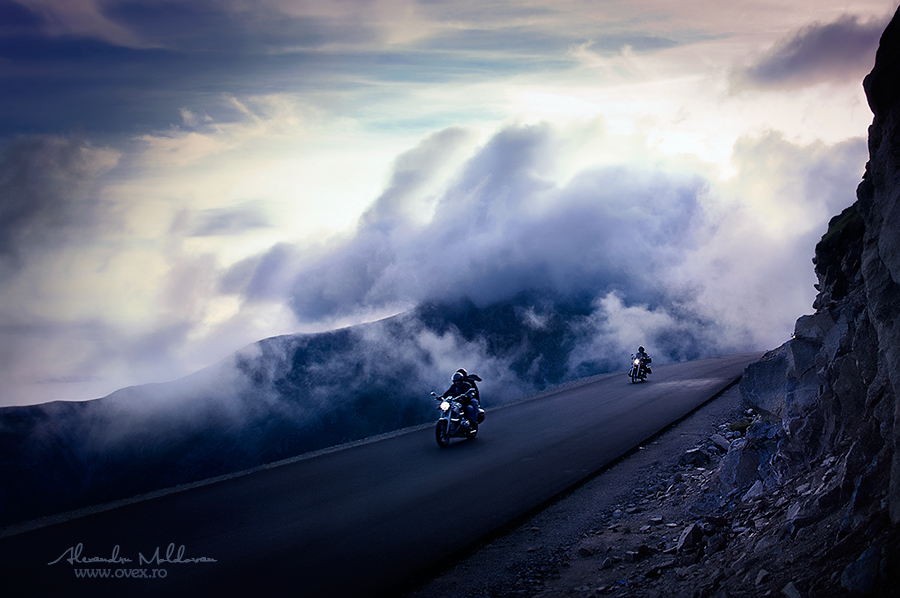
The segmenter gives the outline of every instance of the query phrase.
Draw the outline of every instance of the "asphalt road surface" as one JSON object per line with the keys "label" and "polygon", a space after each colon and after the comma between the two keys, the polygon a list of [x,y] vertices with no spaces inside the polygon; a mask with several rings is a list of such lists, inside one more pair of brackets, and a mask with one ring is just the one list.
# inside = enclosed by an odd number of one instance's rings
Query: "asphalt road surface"
{"label": "asphalt road surface", "polygon": [[432,426],[173,494],[136,503],[0,539],[0,587],[6,596],[242,595],[320,597],[371,596],[386,592],[546,501],[605,466],[732,384],[759,352],[655,367],[648,381],[633,385],[623,372],[516,404],[490,410],[476,440],[454,439],[446,450],[437,447]]}

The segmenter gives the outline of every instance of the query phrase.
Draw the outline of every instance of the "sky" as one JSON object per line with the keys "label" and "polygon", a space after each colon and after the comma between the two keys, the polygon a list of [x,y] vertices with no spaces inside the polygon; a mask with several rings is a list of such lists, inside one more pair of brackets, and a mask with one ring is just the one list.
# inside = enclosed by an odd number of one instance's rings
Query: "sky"
{"label": "sky", "polygon": [[464,296],[483,306],[538,286],[568,293],[595,288],[598,339],[620,338],[624,346],[662,326],[702,320],[710,343],[723,350],[775,348],[790,336],[796,318],[813,310],[813,248],[833,216],[852,203],[867,160],[866,133],[872,117],[860,82],[872,67],[880,34],[897,7],[897,1],[701,2],[548,0],[516,2],[415,0],[0,0],[0,406],[98,398],[126,386],[174,379],[203,368],[264,337],[333,329],[402,312],[423,301]]}

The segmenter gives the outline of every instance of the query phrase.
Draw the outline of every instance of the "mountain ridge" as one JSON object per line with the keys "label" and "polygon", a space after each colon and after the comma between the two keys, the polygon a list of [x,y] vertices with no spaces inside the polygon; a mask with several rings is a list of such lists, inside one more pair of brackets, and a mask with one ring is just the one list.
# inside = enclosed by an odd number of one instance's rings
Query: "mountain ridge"
{"label": "mountain ridge", "polygon": [[[242,471],[305,453],[430,421],[435,411],[427,392],[445,390],[451,373],[461,366],[481,375],[484,406],[495,406],[567,382],[624,368],[628,353],[618,346],[598,352],[592,344],[596,323],[592,320],[597,298],[587,293],[558,295],[545,291],[528,291],[504,301],[481,306],[466,298],[446,302],[428,301],[407,312],[373,322],[324,332],[279,335],[255,342],[212,365],[177,380],[127,387],[98,400],[0,408],[0,465],[8,474],[0,483],[0,526]],[[642,341],[653,348],[657,364],[708,356],[695,337],[661,331],[659,338]]]}

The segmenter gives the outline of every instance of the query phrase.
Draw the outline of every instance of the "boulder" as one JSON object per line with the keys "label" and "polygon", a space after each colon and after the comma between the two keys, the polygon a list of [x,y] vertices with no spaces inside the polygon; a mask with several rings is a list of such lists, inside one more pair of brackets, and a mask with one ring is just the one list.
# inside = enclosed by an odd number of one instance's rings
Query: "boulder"
{"label": "boulder", "polygon": [[744,402],[760,413],[764,414],[772,421],[782,420],[785,409],[785,394],[786,376],[788,367],[785,344],[776,349],[765,353],[761,359],[747,367],[740,383],[740,389]]}
{"label": "boulder", "polygon": [[841,584],[847,591],[865,595],[871,593],[880,572],[881,558],[881,553],[877,547],[869,547],[854,561],[845,568],[841,575]]}
{"label": "boulder", "polygon": [[704,534],[700,526],[696,524],[690,524],[684,529],[679,537],[676,547],[678,551],[688,550],[696,547],[704,536]]}
{"label": "boulder", "polygon": [[781,594],[786,598],[802,598],[802,595],[793,582],[789,582],[781,589]]}
{"label": "boulder", "polygon": [[731,442],[719,434],[714,434],[709,438],[715,446],[723,452],[727,452],[730,448]]}
{"label": "boulder", "polygon": [[731,449],[722,460],[718,473],[720,481],[727,487],[739,488],[753,484],[758,478],[758,471],[760,463],[760,456],[759,452],[750,447],[746,439],[737,439],[731,445]]}

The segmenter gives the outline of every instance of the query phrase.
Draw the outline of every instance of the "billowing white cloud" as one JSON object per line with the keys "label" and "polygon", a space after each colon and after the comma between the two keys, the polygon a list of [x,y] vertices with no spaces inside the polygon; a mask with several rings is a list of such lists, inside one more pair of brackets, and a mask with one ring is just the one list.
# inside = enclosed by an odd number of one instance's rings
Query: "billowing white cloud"
{"label": "billowing white cloud", "polygon": [[[498,132],[463,165],[432,208],[427,197],[422,213],[434,213],[430,221],[417,223],[404,216],[414,208],[398,201],[374,204],[354,236],[336,242],[307,259],[282,247],[257,260],[241,263],[228,276],[243,280],[248,298],[263,288],[289,292],[289,301],[300,321],[328,320],[367,310],[383,310],[424,301],[470,299],[481,305],[509,299],[524,291],[545,290],[565,295],[587,291],[599,297],[618,297],[624,306],[647,305],[649,312],[675,319],[703,321],[703,337],[718,336],[729,347],[774,343],[789,330],[794,319],[810,306],[813,294],[812,248],[831,215],[853,201],[867,151],[862,138],[831,146],[820,143],[800,147],[773,133],[740,140],[733,154],[735,177],[725,180],[707,178],[703,169],[695,173],[647,147],[645,164],[608,164],[585,170],[565,182],[556,180],[554,168],[547,165],[548,148],[560,149],[560,130],[548,125],[508,127]],[[406,168],[402,176],[415,179]]]}

